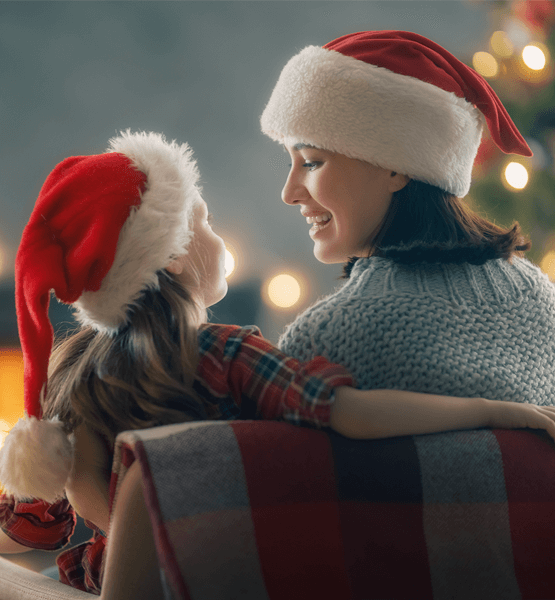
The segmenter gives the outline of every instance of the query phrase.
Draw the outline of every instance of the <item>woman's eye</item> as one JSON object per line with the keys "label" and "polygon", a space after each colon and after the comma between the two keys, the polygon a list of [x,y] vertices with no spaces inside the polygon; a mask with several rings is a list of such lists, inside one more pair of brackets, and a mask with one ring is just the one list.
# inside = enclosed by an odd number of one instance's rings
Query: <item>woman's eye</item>
{"label": "woman's eye", "polygon": [[[317,168],[321,163],[316,161],[313,162],[307,161],[302,164],[302,167],[312,171],[313,170]],[[287,167],[290,169],[293,167],[292,163],[288,163]]]}
{"label": "woman's eye", "polygon": [[208,213],[206,221],[207,219],[208,224],[212,226],[214,221],[214,217],[212,213]]}

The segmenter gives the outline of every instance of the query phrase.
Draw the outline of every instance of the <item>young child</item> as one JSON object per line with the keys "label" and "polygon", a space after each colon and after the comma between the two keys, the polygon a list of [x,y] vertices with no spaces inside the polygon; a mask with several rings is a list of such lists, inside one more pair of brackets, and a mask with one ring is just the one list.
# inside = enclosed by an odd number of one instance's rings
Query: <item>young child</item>
{"label": "young child", "polygon": [[[555,437],[555,413],[549,409],[473,398],[453,398],[384,390],[364,391],[352,389],[353,379],[345,369],[318,357],[304,364],[288,357],[262,338],[257,328],[206,324],[206,308],[225,296],[224,242],[212,231],[206,205],[197,186],[198,174],[189,146],[166,142],[158,133],[125,133],[111,140],[109,152],[100,155],[71,157],[60,163],[47,178],[22,237],[16,263],[16,299],[18,322],[25,363],[25,407],[27,416],[10,431],[0,455],[0,479],[5,491],[0,503],[0,552],[20,552],[32,548],[55,550],[65,545],[74,531],[76,510],[94,531],[93,539],[58,556],[60,580],[84,591],[100,594],[104,551],[111,515],[110,476],[115,437],[122,431],[190,420],[251,418],[284,419],[292,423],[331,428],[351,437],[380,437],[484,426],[545,428]],[[80,328],[52,350],[53,334],[48,315],[50,289],[63,302],[73,305]]]}

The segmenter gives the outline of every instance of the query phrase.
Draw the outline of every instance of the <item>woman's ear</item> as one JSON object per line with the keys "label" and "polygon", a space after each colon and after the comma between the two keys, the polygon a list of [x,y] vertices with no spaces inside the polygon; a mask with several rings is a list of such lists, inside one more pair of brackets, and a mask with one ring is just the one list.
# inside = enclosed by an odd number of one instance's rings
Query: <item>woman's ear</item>
{"label": "woman's ear", "polygon": [[409,183],[410,179],[408,176],[398,173],[392,171],[391,173],[389,185],[389,191],[392,193],[399,191],[405,187]]}

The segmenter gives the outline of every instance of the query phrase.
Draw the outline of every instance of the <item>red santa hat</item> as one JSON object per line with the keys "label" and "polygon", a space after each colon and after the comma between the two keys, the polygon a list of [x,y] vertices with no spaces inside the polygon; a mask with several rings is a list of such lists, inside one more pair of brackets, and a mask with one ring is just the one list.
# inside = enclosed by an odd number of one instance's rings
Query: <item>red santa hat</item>
{"label": "red santa hat", "polygon": [[484,119],[495,143],[503,152],[531,156],[532,152],[518,131],[495,92],[482,77],[437,44],[418,34],[400,31],[368,31],[343,36],[321,47],[308,46],[291,59],[284,67],[261,118],[262,131],[276,141],[291,146],[302,143],[356,158],[436,186],[462,198],[470,188],[472,166],[480,143]]}
{"label": "red santa hat", "polygon": [[158,287],[158,271],[166,267],[173,257],[184,254],[192,237],[191,220],[193,208],[201,198],[197,183],[199,175],[190,147],[186,144],[168,143],[160,134],[128,131],[112,139],[108,151],[99,155],[70,157],[58,164],[45,181],[21,240],[16,259],[16,306],[19,332],[24,360],[24,399],[27,418],[19,421],[9,433],[0,454],[0,481],[5,492],[19,498],[39,498],[52,501],[62,495],[72,462],[72,446],[58,421],[40,421],[42,415],[40,396],[46,384],[48,364],[53,342],[53,328],[47,316],[51,289],[60,301],[74,306],[79,321],[107,334],[113,334],[127,322],[129,310],[145,289]]}

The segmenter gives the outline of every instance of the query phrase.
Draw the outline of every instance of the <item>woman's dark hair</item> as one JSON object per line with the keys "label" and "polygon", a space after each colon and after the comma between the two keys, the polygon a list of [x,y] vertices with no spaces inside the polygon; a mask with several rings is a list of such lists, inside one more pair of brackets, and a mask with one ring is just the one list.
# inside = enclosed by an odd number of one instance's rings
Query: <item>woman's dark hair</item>
{"label": "woman's dark hair", "polygon": [[[530,250],[531,244],[524,236],[518,223],[507,229],[498,226],[477,214],[461,199],[432,185],[411,179],[406,186],[394,194],[389,208],[380,227],[368,241],[368,255],[389,258],[401,264],[426,263],[461,263],[482,264],[491,259],[502,258],[510,261],[513,255]],[[353,257],[344,265],[344,278],[348,278],[358,257]]]}

